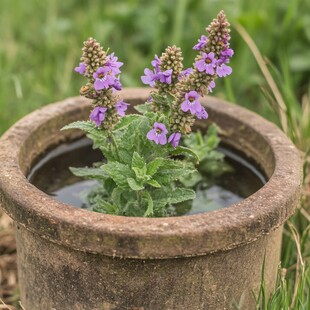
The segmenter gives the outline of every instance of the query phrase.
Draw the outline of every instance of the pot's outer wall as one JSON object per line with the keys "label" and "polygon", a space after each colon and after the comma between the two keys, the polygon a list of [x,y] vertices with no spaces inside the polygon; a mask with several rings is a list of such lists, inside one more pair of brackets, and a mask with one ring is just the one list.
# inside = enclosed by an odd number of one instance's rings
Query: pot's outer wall
{"label": "pot's outer wall", "polygon": [[[58,131],[65,125],[73,121],[88,118],[90,106],[87,100],[80,98],[70,98],[62,102],[45,107],[25,117],[4,134],[0,141],[0,206],[17,222],[17,245],[21,300],[27,310],[73,309],[134,310],[167,310],[234,309],[232,305],[234,301],[243,305],[242,310],[255,309],[255,300],[251,296],[251,291],[257,292],[260,284],[263,259],[266,252],[265,278],[267,289],[273,290],[280,256],[282,224],[294,211],[299,202],[302,164],[300,155],[293,145],[277,127],[251,112],[218,99],[207,97],[201,101],[206,105],[211,121],[215,121],[223,131],[222,140],[255,160],[270,179],[260,190],[243,201],[228,208],[208,213],[181,217],[161,218],[133,218],[100,214],[79,209],[56,201],[30,184],[25,177],[36,159],[48,149],[64,141],[73,140],[83,135],[78,130]],[[132,103],[141,103],[147,98],[149,89],[128,89],[123,91],[123,100]],[[207,123],[200,121],[196,126],[205,127]]]}
{"label": "pot's outer wall", "polygon": [[[301,156],[294,146],[276,126],[251,112],[213,97],[206,97],[202,101],[207,107],[211,120],[216,122],[223,130],[222,140],[251,157],[261,166],[270,179],[266,185],[250,197],[231,207],[208,213],[181,217],[159,218],[132,218],[94,213],[72,207],[56,201],[33,186],[25,178],[36,158],[50,147],[82,135],[81,131],[75,130],[59,131],[63,126],[73,121],[88,118],[90,106],[89,101],[82,98],[70,98],[62,102],[42,108],[25,117],[4,134],[0,142],[0,201],[3,208],[19,224],[49,240],[78,250],[118,257],[137,258],[168,258],[200,255],[233,248],[253,241],[281,226],[286,219],[292,214],[299,202],[301,179]],[[150,90],[139,88],[137,89],[126,89],[121,93],[124,100],[133,104],[145,102]],[[207,123],[200,121],[197,126],[205,127]]]}
{"label": "pot's outer wall", "polygon": [[280,228],[252,243],[229,251],[189,258],[184,258],[153,260],[122,259],[76,251],[70,249],[45,240],[36,234],[29,232],[21,227],[17,227],[17,247],[19,255],[19,279],[22,302],[26,309],[37,310],[70,310],[192,310],[209,310],[236,309],[233,305],[238,304],[240,310],[246,310],[255,309],[255,300],[252,294],[258,292],[261,280],[261,270],[263,263],[264,255],[266,255],[265,272],[265,283],[268,293],[275,285],[276,275],[278,267],[282,229]]}

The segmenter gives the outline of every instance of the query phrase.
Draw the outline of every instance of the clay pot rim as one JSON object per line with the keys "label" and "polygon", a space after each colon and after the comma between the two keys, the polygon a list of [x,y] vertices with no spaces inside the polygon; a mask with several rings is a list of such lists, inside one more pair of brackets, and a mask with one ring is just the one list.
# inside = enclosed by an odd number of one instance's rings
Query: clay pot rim
{"label": "clay pot rim", "polygon": [[[248,110],[212,97],[207,97],[202,100],[213,111],[223,113],[242,122],[258,131],[270,145],[275,159],[274,173],[266,184],[259,191],[242,201],[227,208],[203,214],[165,218],[135,218],[100,214],[87,211],[56,201],[30,184],[20,169],[20,150],[22,145],[37,128],[46,122],[50,115],[76,110],[78,105],[81,109],[90,105],[84,98],[70,98],[58,103],[49,105],[26,116],[7,131],[0,140],[0,158],[2,162],[0,169],[0,197],[2,206],[11,217],[19,224],[49,240],[79,250],[111,256],[135,258],[166,258],[203,255],[214,252],[230,249],[253,241],[282,225],[298,205],[301,180],[301,156],[294,146],[276,126]],[[124,89],[121,96],[125,99],[147,98],[150,89]],[[24,213],[22,217],[18,214],[21,207]]]}

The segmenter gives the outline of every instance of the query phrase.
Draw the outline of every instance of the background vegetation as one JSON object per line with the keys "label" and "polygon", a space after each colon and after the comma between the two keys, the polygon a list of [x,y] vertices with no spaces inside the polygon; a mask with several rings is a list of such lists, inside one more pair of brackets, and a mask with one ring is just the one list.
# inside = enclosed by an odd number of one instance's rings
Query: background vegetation
{"label": "background vegetation", "polygon": [[[236,51],[231,63],[234,71],[231,76],[225,79],[224,85],[218,85],[215,95],[249,108],[278,124],[283,129],[302,151],[307,152],[310,142],[310,105],[309,101],[310,51],[310,0],[174,0],[170,1],[160,0],[104,0],[83,1],[79,0],[0,0],[0,134],[19,118],[40,106],[71,96],[76,96],[81,85],[80,77],[72,71],[79,62],[80,50],[83,40],[90,36],[94,37],[106,47],[114,51],[125,64],[123,68],[122,83],[126,86],[141,86],[140,77],[155,53],[159,54],[168,45],[176,44],[182,47],[186,65],[190,67],[194,56],[193,46],[203,32],[204,28],[220,10],[224,9],[232,25],[232,48]],[[310,273],[306,263],[310,255],[309,226],[309,212],[304,198],[301,208],[291,220],[292,225],[286,227],[284,235],[282,266],[287,269],[286,276],[279,277],[279,287],[272,299],[265,298],[263,285],[258,307],[262,309],[310,309],[309,292]],[[257,46],[264,59],[255,59],[253,43],[240,35],[240,25],[244,27]],[[266,69],[271,76],[263,75],[262,68]]]}
{"label": "background vegetation", "polygon": [[[187,66],[191,65],[194,55],[192,48],[208,23],[223,8],[232,24],[237,22],[243,25],[254,39],[260,50],[274,66],[276,74],[281,73],[282,79],[286,78],[285,85],[299,98],[308,91],[310,66],[310,0],[260,0],[174,0],[170,1],[160,0],[132,0],[114,1],[50,0],[0,0],[0,22],[1,36],[0,51],[0,103],[1,107],[0,122],[1,133],[18,118],[39,106],[71,96],[77,95],[82,80],[72,70],[79,61],[81,44],[87,37],[92,36],[114,51],[125,64],[123,68],[122,81],[125,86],[142,86],[140,79],[144,68],[148,66],[155,53],[159,54],[167,45],[176,44],[182,47]],[[232,46],[236,53],[231,63],[235,73],[228,78],[225,87],[217,87],[217,95],[242,105],[247,106],[271,119],[275,119],[260,90],[266,84],[251,53],[246,44],[233,27],[232,34]]]}

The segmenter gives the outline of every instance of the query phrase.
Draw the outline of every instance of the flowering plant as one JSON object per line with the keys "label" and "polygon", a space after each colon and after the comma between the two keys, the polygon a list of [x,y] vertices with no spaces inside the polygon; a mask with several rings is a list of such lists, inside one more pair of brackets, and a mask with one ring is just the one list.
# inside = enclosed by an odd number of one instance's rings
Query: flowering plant
{"label": "flowering plant", "polygon": [[[141,79],[143,83],[155,88],[146,103],[135,107],[140,114],[125,115],[128,105],[117,94],[122,88],[120,80],[120,69],[123,65],[114,54],[105,52],[95,39],[89,38],[84,44],[81,62],[74,70],[87,78],[87,83],[80,89],[80,94],[92,100],[93,107],[89,121],[80,121],[68,125],[63,129],[78,128],[84,130],[93,141],[93,147],[101,149],[106,161],[91,168],[71,168],[76,175],[98,180],[100,185],[88,195],[89,203],[95,211],[113,214],[133,216],[165,216],[173,213],[171,206],[195,198],[193,186],[203,178],[199,172],[206,160],[221,160],[222,158],[214,149],[219,143],[214,126],[204,138],[200,132],[190,133],[195,119],[208,119],[208,113],[199,101],[201,97],[212,91],[215,86],[215,78],[228,76],[233,70],[227,65],[234,51],[229,47],[230,34],[229,24],[222,10],[206,29],[208,37],[203,34],[194,48],[198,52],[193,67],[183,70],[181,49],[175,46],[168,47],[159,58],[156,54],[151,69],[146,68]],[[179,144],[183,136],[184,144]]]}

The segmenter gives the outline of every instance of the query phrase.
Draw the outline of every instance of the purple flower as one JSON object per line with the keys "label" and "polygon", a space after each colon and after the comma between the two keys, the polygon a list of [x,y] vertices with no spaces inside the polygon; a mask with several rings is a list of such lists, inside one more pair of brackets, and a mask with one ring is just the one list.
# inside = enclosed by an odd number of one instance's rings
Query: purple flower
{"label": "purple flower", "polygon": [[216,72],[219,77],[224,77],[231,74],[232,72],[232,68],[224,64],[222,64],[218,66],[217,65]]}
{"label": "purple flower", "polygon": [[109,69],[112,73],[113,74],[119,74],[121,72],[119,68],[123,65],[123,63],[118,61],[118,57],[114,56],[114,53],[111,54],[107,56],[107,60],[105,64],[105,67]]}
{"label": "purple flower", "polygon": [[151,141],[153,141],[157,144],[165,145],[167,143],[167,139],[166,135],[168,132],[164,124],[155,122],[152,129],[147,133],[147,139]]}
{"label": "purple flower", "polygon": [[161,83],[171,84],[172,80],[172,74],[173,70],[171,69],[167,70],[163,72],[160,72],[158,73],[158,77]]}
{"label": "purple flower", "polygon": [[171,143],[174,148],[178,146],[181,136],[181,133],[177,132],[176,133],[172,133],[168,139],[168,142],[172,142]]}
{"label": "purple flower", "polygon": [[229,63],[229,58],[222,56],[221,57],[221,58],[217,60],[217,66],[219,66],[225,63]]}
{"label": "purple flower", "polygon": [[161,64],[160,58],[156,55],[155,54],[155,58],[151,63],[154,68],[156,73],[158,73],[160,70],[160,62]]}
{"label": "purple flower", "polygon": [[94,108],[90,115],[90,120],[96,123],[96,127],[97,126],[99,127],[103,121],[105,117],[105,112],[106,114],[107,108],[105,107],[100,107],[98,106]]}
{"label": "purple flower", "polygon": [[221,51],[221,56],[227,57],[231,58],[234,54],[234,51],[230,48],[228,48]]}
{"label": "purple flower", "polygon": [[181,110],[184,112],[188,112],[186,111],[190,110],[191,114],[196,114],[196,112],[200,111],[201,107],[201,105],[198,99],[201,96],[195,91],[191,91],[185,94],[185,99],[182,103],[181,106]]}
{"label": "purple flower", "polygon": [[195,65],[199,72],[205,72],[208,74],[213,75],[214,73],[214,69],[216,66],[216,59],[214,58],[214,54],[215,53],[211,52],[207,54],[206,53],[202,53],[202,56],[203,58],[197,61],[196,61]]}
{"label": "purple flower", "polygon": [[205,109],[205,108],[201,106],[201,109],[200,110],[196,112],[196,115],[198,119],[206,119],[208,118],[208,114]]}
{"label": "purple flower", "polygon": [[221,56],[219,60],[218,58],[217,65],[218,66],[219,66],[225,63],[229,63],[230,58],[233,56],[234,52],[232,49],[228,48],[226,49],[225,49],[221,52]]}
{"label": "purple flower", "polygon": [[147,84],[151,86],[152,87],[156,86],[155,85],[155,81],[158,79],[157,74],[156,74],[151,70],[147,68],[144,71],[145,76],[141,76],[141,79],[144,84]]}
{"label": "purple flower", "polygon": [[192,48],[195,50],[200,50],[206,45],[208,40],[206,36],[204,35],[203,34],[199,40],[198,38],[198,43]]}
{"label": "purple flower", "polygon": [[208,90],[211,94],[213,91],[213,87],[214,89],[216,85],[214,81],[210,81],[209,85],[208,86]]}
{"label": "purple flower", "polygon": [[193,71],[193,70],[192,68],[188,68],[188,69],[181,71],[181,72],[178,77],[178,80],[182,80],[181,79],[186,77],[190,75]]}
{"label": "purple flower", "polygon": [[127,110],[127,106],[130,104],[123,102],[123,100],[120,100],[115,106],[117,110],[117,113],[121,116],[125,116],[125,111]]}
{"label": "purple flower", "polygon": [[109,74],[109,71],[111,71],[107,68],[99,67],[95,73],[93,74],[93,78],[95,78],[94,87],[94,88],[96,91],[108,88],[109,86],[114,85],[115,81],[115,77]]}
{"label": "purple flower", "polygon": [[114,84],[112,86],[114,89],[119,91],[122,90],[122,85],[119,79],[117,78],[114,79]]}
{"label": "purple flower", "polygon": [[81,62],[78,67],[75,67],[74,71],[79,73],[83,75],[84,75],[84,74],[86,70],[86,66],[85,64]]}

